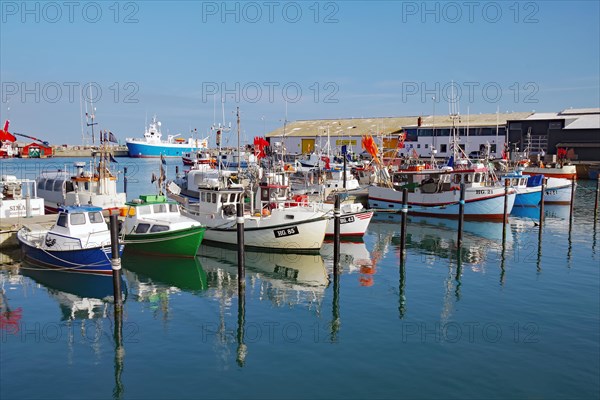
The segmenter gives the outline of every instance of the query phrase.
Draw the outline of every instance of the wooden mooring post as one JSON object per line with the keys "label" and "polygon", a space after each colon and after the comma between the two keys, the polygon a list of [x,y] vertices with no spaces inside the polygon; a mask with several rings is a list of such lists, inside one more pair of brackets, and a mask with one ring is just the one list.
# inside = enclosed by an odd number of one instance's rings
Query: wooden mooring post
{"label": "wooden mooring post", "polygon": [[544,177],[542,183],[541,193],[540,202],[540,207],[539,218],[540,230],[545,217],[544,203],[545,193],[547,186],[547,184],[548,178]]}
{"label": "wooden mooring post", "polygon": [[333,242],[334,253],[333,272],[335,277],[339,273],[340,253],[340,217],[341,213],[340,208],[340,195],[336,193],[335,197],[334,210],[334,237]]}
{"label": "wooden mooring post", "polygon": [[406,240],[407,224],[408,202],[408,189],[404,188],[402,192],[402,200],[401,217],[401,221],[400,256],[400,262],[403,263],[406,251]]}
{"label": "wooden mooring post", "polygon": [[505,241],[506,237],[506,227],[508,220],[508,199],[509,187],[510,183],[509,179],[505,179],[504,198],[503,219],[503,227],[502,238],[503,242]]}
{"label": "wooden mooring post", "polygon": [[459,208],[458,227],[457,248],[459,249],[462,247],[463,235],[464,216],[465,198],[465,187],[464,183],[460,183],[460,193]]}
{"label": "wooden mooring post", "polygon": [[574,176],[572,180],[571,188],[570,207],[570,216],[569,214],[570,222],[571,222],[573,218],[574,203],[575,199],[576,181],[576,177]]}
{"label": "wooden mooring post", "polygon": [[237,250],[238,272],[238,287],[240,290],[245,287],[245,263],[244,240],[244,227],[243,204],[243,196],[240,196],[240,200],[237,205],[237,243],[238,247]]}
{"label": "wooden mooring post", "polygon": [[118,210],[111,210],[109,219],[111,243],[111,260],[113,283],[113,285],[115,312],[120,312],[122,308],[121,275],[121,261],[119,251],[120,246],[118,236]]}

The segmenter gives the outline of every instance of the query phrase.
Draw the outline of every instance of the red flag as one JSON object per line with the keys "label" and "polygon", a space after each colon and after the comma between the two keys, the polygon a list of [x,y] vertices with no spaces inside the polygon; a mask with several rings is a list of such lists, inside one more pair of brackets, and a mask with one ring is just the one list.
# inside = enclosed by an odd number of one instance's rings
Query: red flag
{"label": "red flag", "polygon": [[16,137],[8,132],[10,121],[6,120],[3,130],[0,130],[0,141],[7,141],[14,142],[16,141]]}
{"label": "red flag", "polygon": [[261,137],[255,137],[254,140],[254,152],[257,158],[260,159],[265,157],[266,155],[265,148],[269,146],[269,142],[263,138]]}

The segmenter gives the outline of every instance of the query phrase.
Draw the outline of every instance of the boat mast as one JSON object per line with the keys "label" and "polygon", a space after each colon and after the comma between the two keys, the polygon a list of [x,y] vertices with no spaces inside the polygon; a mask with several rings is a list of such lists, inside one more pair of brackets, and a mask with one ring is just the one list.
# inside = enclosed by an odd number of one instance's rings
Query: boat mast
{"label": "boat mast", "polygon": [[241,173],[241,163],[240,142],[240,118],[239,107],[240,106],[236,107],[237,127],[237,154],[238,158],[237,163],[237,168],[238,180]]}
{"label": "boat mast", "polygon": [[[92,144],[94,147],[95,143],[94,126],[98,123],[94,123],[95,113],[95,109],[93,105],[93,102],[91,94],[91,85],[89,86],[90,96],[90,101],[91,123],[87,123],[87,120],[86,122],[88,127],[92,126],[91,127],[92,137]],[[88,115],[86,112],[86,120]]]}

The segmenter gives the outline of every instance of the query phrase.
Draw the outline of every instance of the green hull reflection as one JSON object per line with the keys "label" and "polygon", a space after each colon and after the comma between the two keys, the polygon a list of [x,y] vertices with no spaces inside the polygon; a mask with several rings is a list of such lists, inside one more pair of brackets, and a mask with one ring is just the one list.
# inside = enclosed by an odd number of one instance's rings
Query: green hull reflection
{"label": "green hull reflection", "polygon": [[[122,265],[126,270],[134,272],[138,283],[173,286],[185,291],[204,291],[207,287],[207,279],[206,274],[197,258],[161,257],[130,253],[127,253],[123,258]],[[127,274],[129,282],[131,277]]]}

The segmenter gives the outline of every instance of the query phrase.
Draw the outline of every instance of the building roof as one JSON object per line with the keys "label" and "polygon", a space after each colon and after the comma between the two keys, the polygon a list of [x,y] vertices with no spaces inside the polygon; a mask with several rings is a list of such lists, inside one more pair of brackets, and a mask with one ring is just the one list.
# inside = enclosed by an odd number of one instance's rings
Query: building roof
{"label": "building roof", "polygon": [[[329,129],[329,136],[360,136],[377,132],[387,135],[397,133],[406,128],[417,128],[419,116],[406,116],[402,117],[343,118],[339,119],[303,120],[289,122],[285,127],[285,137],[307,137],[327,135]],[[421,116],[422,121],[421,128],[445,128],[454,126],[464,127],[468,125],[472,127],[494,127],[498,125],[505,125],[508,120],[526,119],[532,112],[519,112],[521,113],[478,114],[460,115],[453,120],[449,115],[435,115]],[[284,126],[266,134],[267,137],[284,137]]]}
{"label": "building roof", "polygon": [[567,109],[560,112],[559,114],[564,115],[572,115],[593,114],[600,114],[600,108],[580,108],[578,109]]}
{"label": "building roof", "polygon": [[564,142],[566,143],[561,142],[556,145],[556,147],[565,147],[569,148],[573,147],[578,148],[591,148],[600,147],[600,143],[586,142],[572,143],[574,142]]}
{"label": "building roof", "polygon": [[558,113],[552,112],[547,112],[545,113],[535,113],[527,117],[526,120],[542,120],[559,119],[563,119],[566,117],[560,117]]}
{"label": "building roof", "polygon": [[565,125],[564,130],[578,129],[600,129],[600,114],[593,114],[591,115],[582,115],[575,119],[571,122],[567,124],[567,119]]}

